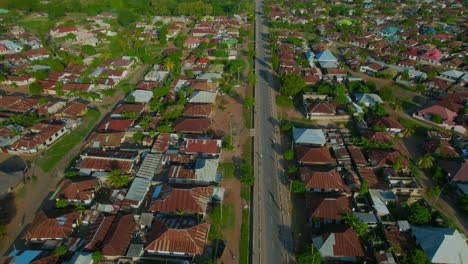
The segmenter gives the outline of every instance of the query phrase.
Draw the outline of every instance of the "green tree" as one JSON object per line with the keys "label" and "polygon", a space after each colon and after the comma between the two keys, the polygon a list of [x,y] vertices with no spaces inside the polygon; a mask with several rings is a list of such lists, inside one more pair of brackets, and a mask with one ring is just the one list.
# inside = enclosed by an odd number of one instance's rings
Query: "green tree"
{"label": "green tree", "polygon": [[104,256],[102,252],[100,251],[96,251],[92,253],[92,258],[95,263],[99,262],[100,261],[104,260]]}
{"label": "green tree", "polygon": [[247,109],[251,109],[253,106],[254,108],[255,102],[254,98],[253,98],[249,96],[247,96],[244,101],[244,105]]}
{"label": "green tree", "polygon": [[295,180],[290,183],[291,184],[290,188],[292,193],[304,193],[305,191],[305,187],[303,182],[298,180]]}
{"label": "green tree", "polygon": [[57,255],[62,256],[66,254],[67,253],[67,249],[66,246],[62,245],[57,247],[56,247],[54,251]]}
{"label": "green tree", "polygon": [[402,264],[430,264],[429,258],[427,256],[422,250],[417,249],[413,249],[404,256],[401,260]]}
{"label": "green tree", "polygon": [[48,76],[48,75],[47,71],[43,69],[38,69],[40,70],[36,70],[33,74],[34,78],[37,80],[43,80],[47,78]]}
{"label": "green tree", "polygon": [[420,157],[417,163],[417,165],[421,168],[426,168],[424,169],[431,168],[433,165],[433,163],[435,159],[433,155],[430,153],[426,153],[424,156]]}
{"label": "green tree", "polygon": [[245,162],[241,164],[241,173],[240,182],[245,185],[247,186],[251,186],[254,184],[255,180],[253,169],[251,164],[246,162]]}
{"label": "green tree", "polygon": [[135,21],[136,19],[136,15],[127,8],[121,8],[118,12],[117,20],[119,24],[125,27],[129,25]]}
{"label": "green tree", "polygon": [[363,180],[360,187],[359,191],[360,195],[365,195],[369,193],[368,182],[367,180]]}
{"label": "green tree", "polygon": [[362,238],[363,237],[366,235],[368,227],[367,223],[362,222],[351,212],[347,212],[343,214],[342,218],[344,222],[345,223],[352,227],[355,232],[356,232],[358,236]]}
{"label": "green tree", "polygon": [[165,45],[167,42],[167,37],[168,31],[166,27],[162,27],[159,31],[158,39],[160,43],[161,44]]}
{"label": "green tree", "polygon": [[322,257],[317,249],[313,248],[313,246],[309,246],[301,252],[296,255],[296,259],[298,264],[319,264],[323,263]]}
{"label": "green tree", "polygon": [[123,175],[119,169],[115,169],[108,173],[108,178],[110,183],[112,187],[117,188],[123,187],[128,185],[130,180],[128,175]]}
{"label": "green tree", "polygon": [[136,142],[142,142],[143,138],[144,138],[144,134],[142,132],[138,131],[139,132],[134,133],[133,138]]}
{"label": "green tree", "polygon": [[389,101],[393,100],[393,92],[392,87],[388,86],[385,86],[381,88],[380,93],[381,98],[385,101]]}
{"label": "green tree", "polygon": [[97,52],[95,48],[93,46],[89,45],[83,45],[81,48],[82,53],[88,55],[95,55]]}
{"label": "green tree", "polygon": [[291,149],[286,150],[283,154],[284,159],[288,161],[292,161],[294,158],[294,151],[291,147]]}
{"label": "green tree", "polygon": [[383,104],[377,104],[375,105],[374,105],[372,109],[374,114],[378,116],[386,116],[387,114],[386,112]]}
{"label": "green tree", "polygon": [[402,103],[401,101],[397,99],[398,100],[394,100],[391,104],[392,109],[395,111],[401,111],[403,107],[402,108]]}
{"label": "green tree", "polygon": [[295,174],[298,170],[298,167],[294,165],[289,165],[287,169],[287,173],[290,175],[291,175]]}
{"label": "green tree", "polygon": [[439,197],[440,193],[441,195],[441,190],[439,186],[433,186],[435,187],[431,187],[427,188],[426,192],[429,197],[434,198]]}
{"label": "green tree", "polygon": [[414,134],[415,132],[415,131],[414,127],[407,126],[403,131],[403,135],[404,137],[408,137]]}
{"label": "green tree", "polygon": [[5,237],[7,234],[7,229],[5,224],[1,223],[0,224],[0,238]]}
{"label": "green tree", "polygon": [[396,159],[395,157],[395,161],[392,165],[393,170],[397,171],[401,169],[401,162],[402,158],[401,157],[397,157]]}
{"label": "green tree", "polygon": [[175,67],[175,63],[172,59],[168,57],[169,58],[167,58],[163,61],[164,67],[167,71],[172,71]]}
{"label": "green tree", "polygon": [[439,124],[441,124],[443,120],[443,117],[440,115],[436,113],[437,114],[433,114],[430,119],[433,122]]}
{"label": "green tree", "polygon": [[222,148],[231,151],[234,149],[233,142],[233,140],[231,136],[225,136],[224,138],[223,136],[222,144]]}
{"label": "green tree", "polygon": [[32,95],[39,95],[43,92],[43,88],[38,82],[34,82],[29,85],[29,90]]}
{"label": "green tree", "polygon": [[408,221],[413,224],[421,225],[426,224],[431,220],[431,214],[430,210],[426,207],[422,206],[418,204],[415,204],[408,208]]}
{"label": "green tree", "polygon": [[[462,209],[466,212],[468,212],[468,195],[466,195],[462,196],[459,200],[458,203]],[[0,231],[0,235],[1,237],[1,233]]]}
{"label": "green tree", "polygon": [[289,97],[293,97],[295,96],[302,91],[305,87],[305,82],[301,76],[295,73],[286,73],[281,76],[281,86],[280,90],[282,94],[287,96]]}
{"label": "green tree", "polygon": [[58,199],[60,200],[57,200],[55,205],[57,209],[58,208],[64,208],[68,206],[69,205],[67,201],[68,200],[62,199]]}

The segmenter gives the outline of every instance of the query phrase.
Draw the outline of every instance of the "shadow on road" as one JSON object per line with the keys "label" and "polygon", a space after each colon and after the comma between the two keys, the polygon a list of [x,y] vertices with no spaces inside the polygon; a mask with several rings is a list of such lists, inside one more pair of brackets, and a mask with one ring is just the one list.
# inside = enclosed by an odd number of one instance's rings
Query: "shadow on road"
{"label": "shadow on road", "polygon": [[9,224],[17,214],[17,210],[15,204],[15,198],[14,194],[9,193],[7,196],[0,200],[0,222],[4,224]]}
{"label": "shadow on road", "polygon": [[288,238],[288,234],[291,234],[292,231],[290,226],[282,225],[278,225],[278,240],[282,243],[284,248],[288,251],[289,254],[294,254],[293,244],[291,240]]}

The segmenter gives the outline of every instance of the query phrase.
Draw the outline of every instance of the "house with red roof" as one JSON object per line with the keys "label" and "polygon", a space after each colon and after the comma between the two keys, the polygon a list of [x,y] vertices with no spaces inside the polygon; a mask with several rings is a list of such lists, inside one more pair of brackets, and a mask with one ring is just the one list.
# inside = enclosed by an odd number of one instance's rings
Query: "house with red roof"
{"label": "house with red roof", "polygon": [[400,133],[404,128],[395,117],[391,116],[385,116],[383,117],[369,117],[368,120],[369,126],[373,126],[380,127],[385,129],[385,131],[392,133]]}
{"label": "house with red roof", "polygon": [[42,244],[48,241],[64,241],[70,236],[77,225],[81,216],[81,212],[77,211],[65,213],[62,211],[53,210],[55,211],[42,211],[36,215],[33,221],[27,230],[23,237],[27,242],[34,244]]}
{"label": "house with red roof", "polygon": [[149,212],[158,213],[169,215],[176,215],[181,213],[195,215],[205,216],[213,195],[214,193],[214,187],[212,186],[189,188],[191,189],[185,189],[175,188],[169,185],[162,186],[157,186],[160,190],[158,195],[154,198],[149,208]]}
{"label": "house with red roof", "polygon": [[336,169],[332,168],[320,170],[314,170],[301,167],[300,171],[300,175],[303,182],[306,192],[323,193],[331,193],[329,192],[338,193],[349,193],[350,189],[344,182],[342,177]]}
{"label": "house with red roof", "polygon": [[208,130],[210,124],[210,120],[207,118],[189,118],[179,117],[174,121],[173,130],[174,132],[178,133],[201,134],[205,134]]}
{"label": "house with red roof", "polygon": [[103,150],[99,150],[89,150],[81,154],[78,162],[75,168],[79,169],[81,173],[89,175],[93,172],[109,172],[113,170],[118,169],[123,173],[127,174],[132,172],[134,165],[139,162],[139,156],[138,152],[134,151],[123,151]]}
{"label": "house with red roof", "polygon": [[101,124],[97,130],[103,132],[124,132],[128,130],[133,124],[135,120],[133,119],[124,119],[108,118],[103,122]]}
{"label": "house with red roof", "polygon": [[192,48],[192,49],[196,48],[200,45],[201,41],[200,39],[196,38],[195,38],[190,37],[185,40],[183,46],[184,44],[184,47],[188,48]]}
{"label": "house with red roof", "polygon": [[45,59],[45,58],[49,58],[49,54],[46,48],[38,48],[36,49],[32,49],[25,52],[25,55],[27,59],[31,61]]}
{"label": "house with red roof", "polygon": [[65,134],[69,131],[63,124],[57,124],[37,123],[28,128],[30,133],[24,134],[21,136],[19,140],[8,146],[8,151],[18,153],[35,153],[53,144]]}
{"label": "house with red roof", "polygon": [[342,220],[342,215],[347,212],[351,212],[351,205],[348,197],[344,195],[311,193],[307,192],[305,196],[308,220],[314,228],[320,228],[325,225],[332,224],[340,224]]}
{"label": "house with red roof", "polygon": [[67,36],[69,34],[76,34],[78,33],[78,29],[74,26],[67,26],[69,27],[63,26],[56,26],[58,27],[53,27],[49,30],[49,34],[54,38],[58,38]]}
{"label": "house with red roof", "polygon": [[170,228],[161,222],[157,220],[152,224],[151,232],[148,236],[148,243],[145,248],[145,251],[150,254],[165,256],[190,257],[193,258],[198,255],[203,254],[210,227],[210,223],[203,223],[191,227],[179,229]]}
{"label": "house with red roof", "polygon": [[429,122],[433,122],[431,120],[432,116],[437,114],[438,115],[442,117],[442,124],[447,127],[453,127],[455,124],[455,118],[456,118],[458,114],[443,106],[437,104],[420,110],[412,116],[417,117],[425,120]]}
{"label": "house with red roof", "polygon": [[318,249],[322,258],[329,262],[336,261],[340,262],[342,261],[358,263],[364,263],[364,252],[358,236],[352,228],[346,225],[336,225],[329,228],[328,227],[326,232],[313,238],[314,247]]}
{"label": "house with red roof", "polygon": [[79,179],[65,179],[59,186],[59,191],[56,196],[56,200],[64,199],[71,204],[78,203],[87,205],[91,204],[94,197],[94,193],[98,190],[99,186],[99,180],[96,178],[91,178],[87,178]]}
{"label": "house with red roof", "polygon": [[395,150],[388,150],[372,149],[368,151],[368,155],[370,162],[370,164],[374,167],[391,167],[398,163],[399,163],[401,169],[407,168],[409,166],[409,162],[399,151]]}
{"label": "house with red roof", "polygon": [[189,155],[194,155],[202,157],[216,157],[221,154],[222,146],[222,140],[218,139],[186,139],[181,147],[180,152]]}
{"label": "house with red roof", "polygon": [[335,104],[330,102],[324,101],[312,101],[314,102],[309,102],[305,104],[305,107],[308,119],[313,119],[314,116],[334,116],[336,113],[336,108]]}
{"label": "house with red roof", "polygon": [[193,104],[189,103],[185,105],[185,106],[183,114],[186,117],[209,117],[212,111],[212,104]]}
{"label": "house with red roof", "polygon": [[302,165],[336,165],[336,160],[332,156],[330,151],[328,147],[324,146],[325,147],[311,147],[299,145],[296,145],[295,149],[296,155],[298,162]]}
{"label": "house with red roof", "polygon": [[438,65],[440,64],[440,60],[444,58],[444,55],[439,49],[435,48],[425,53],[420,57],[421,61],[424,61],[429,63]]}
{"label": "house with red roof", "polygon": [[129,245],[137,226],[133,214],[129,214],[127,215],[117,215],[108,231],[106,236],[103,241],[102,254],[107,258],[113,258],[121,256],[125,256]]}

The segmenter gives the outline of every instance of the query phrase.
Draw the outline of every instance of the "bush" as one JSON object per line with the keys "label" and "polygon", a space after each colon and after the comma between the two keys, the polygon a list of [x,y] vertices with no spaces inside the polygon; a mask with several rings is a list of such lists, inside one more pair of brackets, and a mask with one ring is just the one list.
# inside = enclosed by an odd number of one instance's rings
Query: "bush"
{"label": "bush", "polygon": [[293,107],[293,101],[292,99],[288,97],[283,95],[280,95],[276,97],[275,101],[277,106],[284,107]]}
{"label": "bush", "polygon": [[40,95],[43,91],[43,89],[41,85],[37,82],[34,82],[29,85],[29,90],[32,95]]}
{"label": "bush", "polygon": [[289,122],[285,122],[282,124],[281,125],[280,129],[283,131],[290,131],[292,128],[293,127],[291,123]]}
{"label": "bush", "polygon": [[431,220],[431,214],[430,209],[427,208],[418,204],[414,204],[414,205],[408,208],[408,221],[413,224],[421,225],[426,224]]}
{"label": "bush", "polygon": [[443,120],[442,116],[438,114],[433,114],[430,119],[431,119],[432,122],[439,124],[441,124]]}
{"label": "bush", "polygon": [[285,160],[290,161],[292,161],[294,158],[294,151],[291,147],[291,149],[286,150],[283,154]]}

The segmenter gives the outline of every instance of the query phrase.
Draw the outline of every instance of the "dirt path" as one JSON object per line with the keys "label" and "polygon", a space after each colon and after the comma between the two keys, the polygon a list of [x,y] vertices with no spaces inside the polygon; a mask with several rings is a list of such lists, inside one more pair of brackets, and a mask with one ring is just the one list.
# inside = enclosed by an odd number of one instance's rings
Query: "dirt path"
{"label": "dirt path", "polygon": [[221,183],[221,187],[225,188],[225,194],[224,203],[233,205],[234,209],[234,215],[235,217],[234,226],[227,229],[223,230],[226,247],[221,257],[218,261],[218,263],[236,263],[235,260],[239,258],[239,243],[241,230],[242,218],[242,205],[240,199],[240,194],[241,184],[239,180],[234,178],[225,180]]}
{"label": "dirt path", "polygon": [[[32,160],[33,165],[28,172],[29,176],[35,175],[37,180],[28,182],[23,188],[16,193],[14,201],[16,209],[16,213],[12,220],[7,225],[7,235],[5,239],[0,240],[0,255],[4,255],[14,242],[17,249],[24,247],[24,242],[18,237],[33,220],[38,209],[43,208],[49,208],[54,205],[54,201],[49,201],[48,198],[56,188],[56,186],[63,176],[63,173],[67,165],[81,150],[85,146],[87,137],[83,140],[67,153],[57,165],[48,173],[44,173],[41,168],[34,164],[36,159],[40,159],[40,155]],[[120,89],[110,98],[106,98],[101,103],[96,105],[102,113],[95,125],[96,127],[124,96],[124,92]],[[135,84],[142,76],[146,71],[148,65],[143,65],[136,68],[131,75],[130,83]],[[110,106],[106,108],[101,108],[104,103]],[[26,158],[31,159],[31,155]],[[94,130],[93,128],[90,133]]]}

